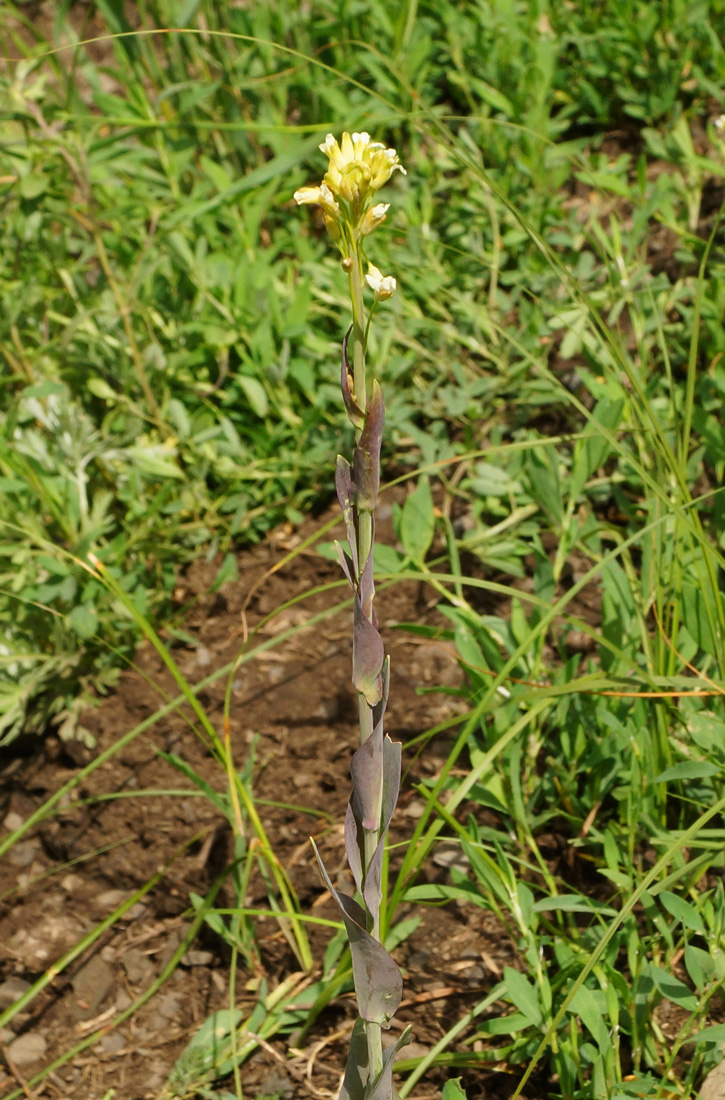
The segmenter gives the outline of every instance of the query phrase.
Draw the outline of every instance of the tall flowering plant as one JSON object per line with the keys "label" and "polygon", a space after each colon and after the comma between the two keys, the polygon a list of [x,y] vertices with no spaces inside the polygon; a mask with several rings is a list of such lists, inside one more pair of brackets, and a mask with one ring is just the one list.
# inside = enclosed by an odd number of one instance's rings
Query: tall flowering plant
{"label": "tall flowering plant", "polygon": [[[343,404],[357,436],[352,464],[338,455],[335,479],[347,537],[347,549],[337,543],[339,562],[354,594],[352,679],[359,698],[360,746],[351,759],[352,792],[345,821],[346,852],[360,901],[335,889],[318,855],[323,879],[339,907],[348,934],[359,1016],[353,1029],[340,1100],[393,1100],[396,1094],[391,1078],[396,1051],[409,1040],[410,1028],[395,1043],[383,1051],[382,1030],[388,1028],[402,997],[402,974],[381,941],[382,879],[385,838],[400,789],[401,747],[383,732],[390,676],[374,608],[373,552],[374,548],[374,512],[380,484],[380,453],[384,419],[383,395],[376,379],[368,388],[366,364],[367,335],[376,306],[394,294],[397,280],[382,273],[366,256],[367,239],[385,220],[389,204],[375,202],[376,195],[396,170],[406,174],[395,151],[371,140],[368,133],[343,134],[340,143],[330,134],[319,148],[328,157],[328,168],[320,184],[299,189],[294,196],[298,204],[319,204],[328,234],[339,249],[348,278],[352,308],[352,323],[342,343],[341,386]],[[372,292],[372,303],[366,312],[365,286]]]}

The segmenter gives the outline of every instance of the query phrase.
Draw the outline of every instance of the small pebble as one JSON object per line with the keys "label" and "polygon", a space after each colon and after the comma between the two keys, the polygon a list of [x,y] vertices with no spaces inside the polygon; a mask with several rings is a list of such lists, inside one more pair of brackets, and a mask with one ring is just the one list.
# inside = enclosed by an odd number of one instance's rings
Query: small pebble
{"label": "small pebble", "polygon": [[139,950],[132,948],[125,953],[122,959],[122,963],[128,979],[131,984],[145,984],[150,981],[155,977],[155,968],[154,964],[149,957]]}
{"label": "small pebble", "polygon": [[45,1054],[47,1047],[46,1039],[38,1032],[28,1032],[11,1042],[7,1048],[10,1059],[18,1066],[28,1065],[42,1058]]}
{"label": "small pebble", "polygon": [[415,819],[421,818],[424,812],[425,812],[426,804],[422,799],[414,799],[406,806],[404,811],[408,817]]}
{"label": "small pebble", "polygon": [[65,892],[76,895],[80,892],[84,884],[84,880],[77,874],[70,873],[70,874],[65,875],[61,881],[61,887]]}
{"label": "small pebble", "polygon": [[15,1003],[30,987],[30,983],[18,977],[12,977],[0,984],[0,1008],[6,1008]]}
{"label": "small pebble", "polygon": [[201,950],[189,950],[181,960],[183,965],[190,966],[207,966],[212,962],[214,957],[212,952]]}
{"label": "small pebble", "polygon": [[259,1082],[258,1091],[258,1095],[273,1095],[284,1096],[292,1091],[292,1083],[290,1079],[287,1075],[281,1068],[275,1067]]}
{"label": "small pebble", "polygon": [[181,998],[179,994],[175,993],[166,993],[159,996],[155,999],[156,1013],[161,1017],[167,1021],[175,1019],[180,1014],[181,1008]]}
{"label": "small pebble", "polygon": [[203,668],[208,667],[212,660],[212,652],[206,647],[202,645],[197,648],[195,658],[195,663],[198,667]]}
{"label": "small pebble", "polygon": [[90,1015],[97,1011],[113,986],[115,977],[114,972],[107,962],[99,955],[95,955],[86,963],[72,979],[72,984],[75,997],[80,1008],[86,1013]]}
{"label": "small pebble", "polygon": [[11,848],[8,857],[9,861],[17,867],[26,867],[30,866],[40,850],[40,842],[36,840],[31,840],[16,844]]}
{"label": "small pebble", "polygon": [[98,909],[104,911],[111,911],[119,906],[128,896],[128,892],[118,889],[112,889],[103,892],[96,897],[95,904]]}
{"label": "small pebble", "polygon": [[113,1031],[102,1038],[99,1044],[100,1048],[104,1053],[111,1054],[115,1053],[121,1050],[125,1044],[125,1038],[117,1031]]}

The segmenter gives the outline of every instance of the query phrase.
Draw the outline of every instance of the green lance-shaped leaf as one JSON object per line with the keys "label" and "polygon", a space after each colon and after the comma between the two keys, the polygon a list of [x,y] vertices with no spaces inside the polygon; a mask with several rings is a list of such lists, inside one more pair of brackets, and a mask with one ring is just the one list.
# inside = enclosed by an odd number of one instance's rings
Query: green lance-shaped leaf
{"label": "green lance-shaped leaf", "polygon": [[353,975],[359,1014],[362,1019],[386,1028],[399,1007],[403,986],[401,972],[388,952],[365,928],[366,919],[364,909],[347,894],[336,892],[326,871],[313,840],[313,846],[325,884],[338,905],[347,931],[352,961]]}
{"label": "green lance-shaped leaf", "polygon": [[406,1028],[396,1042],[383,1054],[383,1069],[376,1082],[369,1082],[369,1073],[367,1039],[363,1021],[359,1018],[355,1023],[351,1037],[345,1074],[339,1100],[397,1100],[397,1092],[392,1083],[392,1071],[395,1058],[401,1048],[409,1042],[412,1028]]}
{"label": "green lance-shaped leaf", "polygon": [[361,428],[365,422],[365,412],[360,408],[352,394],[353,377],[348,364],[347,353],[348,341],[353,326],[351,325],[344,337],[342,344],[341,379],[341,388],[343,400],[348,417],[355,428]]}
{"label": "green lance-shaped leaf", "polygon": [[373,706],[379,702],[382,696],[382,680],[381,673],[384,661],[384,649],[382,640],[376,628],[364,613],[360,598],[356,595],[354,609],[353,632],[353,682],[355,689],[365,697],[368,705]]}
{"label": "green lance-shaped leaf", "polygon": [[353,504],[354,487],[352,480],[350,463],[342,456],[338,454],[336,462],[335,481],[337,495],[344,521],[353,569],[353,576],[357,581],[358,573],[357,536]]}
{"label": "green lance-shaped leaf", "polygon": [[359,510],[372,512],[376,503],[380,482],[380,455],[385,412],[382,391],[376,379],[373,383],[364,427],[353,456],[354,503]]}

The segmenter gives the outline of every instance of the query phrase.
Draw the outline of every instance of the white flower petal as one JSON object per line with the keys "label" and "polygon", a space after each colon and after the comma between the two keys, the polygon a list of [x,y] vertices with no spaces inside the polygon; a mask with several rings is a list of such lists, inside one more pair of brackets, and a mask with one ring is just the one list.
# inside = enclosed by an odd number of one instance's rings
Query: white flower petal
{"label": "white flower petal", "polygon": [[294,199],[299,204],[318,203],[321,199],[321,188],[317,186],[308,186],[298,189],[294,194]]}
{"label": "white flower petal", "polygon": [[392,297],[397,287],[396,279],[392,276],[383,276],[379,269],[373,264],[369,264],[366,279],[367,284],[373,291],[377,301],[382,301]]}

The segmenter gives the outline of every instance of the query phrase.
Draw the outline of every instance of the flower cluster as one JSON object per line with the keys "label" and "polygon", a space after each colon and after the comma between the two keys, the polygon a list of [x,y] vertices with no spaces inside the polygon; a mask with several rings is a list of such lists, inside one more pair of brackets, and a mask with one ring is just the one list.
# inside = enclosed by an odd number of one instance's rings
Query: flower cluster
{"label": "flower cluster", "polygon": [[[340,143],[329,133],[320,148],[328,158],[328,169],[320,185],[303,187],[295,192],[294,197],[298,204],[316,204],[321,207],[326,228],[345,258],[358,251],[358,243],[385,221],[389,203],[371,204],[376,192],[388,182],[396,169],[406,174],[396,151],[370,139],[370,135],[365,132],[351,134],[344,132]],[[374,265],[369,264],[366,279],[378,302],[391,297],[396,288],[396,280],[391,276],[384,277]]]}
{"label": "flower cluster", "polygon": [[320,148],[328,157],[330,166],[323,179],[332,193],[358,209],[364,207],[369,197],[387,183],[396,168],[405,173],[395,150],[377,142],[372,142],[367,132],[349,134],[344,132],[340,146],[332,134],[328,134]]}

